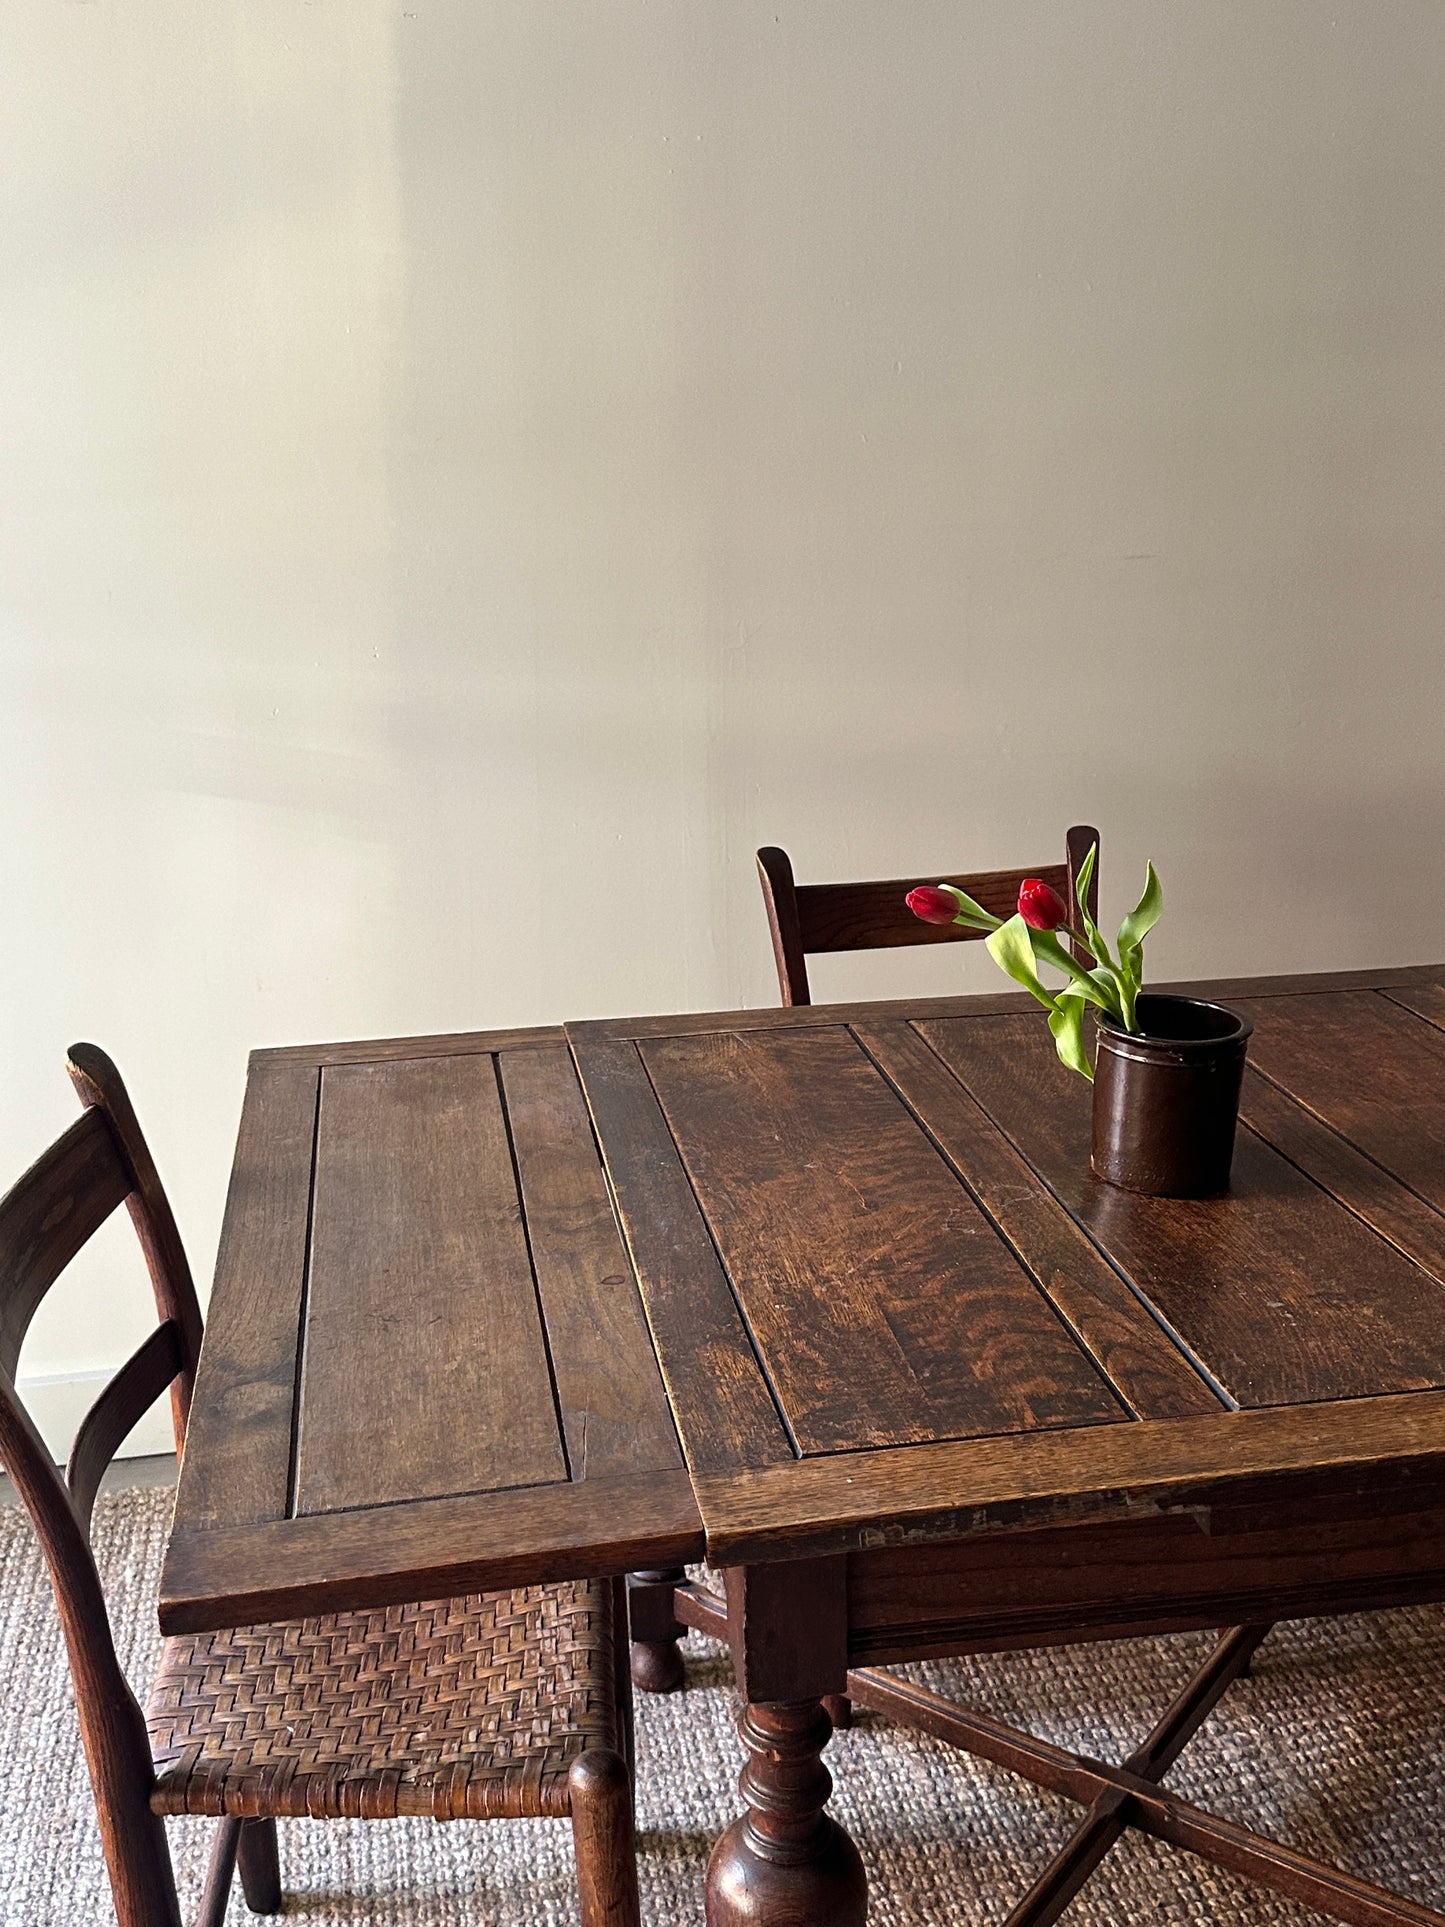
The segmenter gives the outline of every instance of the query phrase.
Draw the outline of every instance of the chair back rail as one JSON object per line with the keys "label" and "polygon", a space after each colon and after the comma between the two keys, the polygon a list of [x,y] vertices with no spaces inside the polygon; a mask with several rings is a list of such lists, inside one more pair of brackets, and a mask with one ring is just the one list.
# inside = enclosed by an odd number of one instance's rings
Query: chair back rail
{"label": "chair back rail", "polygon": [[[199,1346],[201,1314],[172,1215],[119,1074],[108,1058],[93,1046],[76,1045],[68,1068],[86,1110],[0,1201],[0,1459],[29,1512],[46,1560],[71,1664],[78,1718],[121,1927],[180,1927],[180,1915],[162,1821],[149,1808],[154,1769],[143,1715],[116,1655],[106,1603],[89,1542],[89,1524],[102,1473],[136,1421],[170,1385],[179,1450]],[[15,1388],[14,1371],[26,1331],[47,1290],[120,1203],[127,1203],[147,1262],[161,1323],[104,1389],[81,1424],[64,1476],[59,1472]]]}
{"label": "chair back rail", "polygon": [[138,1420],[175,1381],[184,1365],[183,1338],[175,1320],[167,1319],[157,1327],[111,1379],[87,1412],[76,1434],[64,1474],[73,1508],[87,1532],[102,1476]]}
{"label": "chair back rail", "polygon": [[182,1340],[183,1364],[172,1385],[172,1414],[177,1456],[181,1457],[203,1330],[202,1315],[189,1265],[168,1198],[120,1074],[105,1052],[88,1043],[76,1043],[68,1053],[67,1070],[82,1105],[103,1112],[121,1148],[133,1182],[126,1203],[144,1255],[159,1316],[175,1320]]}
{"label": "chair back rail", "polygon": [[[805,1005],[812,1002],[805,958],[811,954],[980,940],[985,933],[955,924],[933,925],[916,918],[906,906],[907,892],[921,882],[954,884],[995,915],[1005,919],[1016,911],[1019,890],[1026,877],[1040,877],[1073,906],[1075,880],[1090,849],[1098,843],[1094,828],[1078,824],[1067,831],[1065,860],[1032,868],[841,883],[796,884],[788,853],[771,845],[758,851],[757,858],[784,1005]],[[1097,914],[1098,860],[1088,893],[1091,916]],[[1093,962],[1081,945],[1073,946],[1081,961]]]}
{"label": "chair back rail", "polygon": [[25,1334],[47,1291],[132,1188],[131,1180],[102,1112],[90,1111],[80,1117],[18,1181],[0,1206],[0,1370],[13,1379]]}

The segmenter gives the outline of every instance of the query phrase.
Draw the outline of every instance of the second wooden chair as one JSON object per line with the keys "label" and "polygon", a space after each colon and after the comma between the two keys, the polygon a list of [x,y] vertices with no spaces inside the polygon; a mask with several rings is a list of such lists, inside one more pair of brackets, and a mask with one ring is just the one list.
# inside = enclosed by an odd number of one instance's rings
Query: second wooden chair
{"label": "second wooden chair", "polygon": [[[1026,877],[1036,876],[1054,888],[1072,908],[1075,881],[1091,847],[1097,846],[1098,834],[1091,826],[1077,825],[1068,829],[1064,859],[1032,868],[841,883],[795,884],[792,864],[785,850],[768,845],[757,852],[757,862],[768,916],[783,1005],[807,1005],[812,1002],[806,960],[810,954],[981,940],[983,933],[957,925],[937,926],[920,921],[905,905],[907,892],[919,883],[952,883],[1002,919],[1015,912],[1020,886]],[[1091,914],[1097,916],[1098,860],[1087,892]]]}

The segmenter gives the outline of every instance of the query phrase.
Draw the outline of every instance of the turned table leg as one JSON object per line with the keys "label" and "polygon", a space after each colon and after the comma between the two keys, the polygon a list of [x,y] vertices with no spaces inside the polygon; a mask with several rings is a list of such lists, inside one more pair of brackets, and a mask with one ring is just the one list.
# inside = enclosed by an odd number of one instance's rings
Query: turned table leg
{"label": "turned table leg", "polygon": [[833,1729],[820,1698],[786,1702],[748,1703],[738,1727],[749,1756],[738,1783],[748,1811],[723,1834],[710,1857],[706,1893],[707,1927],[862,1927],[866,1914],[866,1880],[857,1848],[844,1830],[824,1810],[833,1782],[820,1757]]}
{"label": "turned table leg", "polygon": [[687,1629],[676,1619],[673,1608],[673,1589],[687,1580],[685,1568],[641,1570],[628,1576],[628,1602],[631,1637],[631,1675],[634,1685],[645,1692],[664,1693],[682,1687],[686,1671],[677,1641]]}
{"label": "turned table leg", "polygon": [[719,1839],[709,1863],[705,1913],[709,1927],[860,1927],[867,1912],[865,1872],[853,1841],[825,1810],[833,1783],[821,1756],[834,1729],[824,1702],[847,1685],[846,1558],[832,1556],[727,1570],[728,1633],[739,1686],[747,1702],[738,1727],[748,1757],[738,1783],[747,1810]]}

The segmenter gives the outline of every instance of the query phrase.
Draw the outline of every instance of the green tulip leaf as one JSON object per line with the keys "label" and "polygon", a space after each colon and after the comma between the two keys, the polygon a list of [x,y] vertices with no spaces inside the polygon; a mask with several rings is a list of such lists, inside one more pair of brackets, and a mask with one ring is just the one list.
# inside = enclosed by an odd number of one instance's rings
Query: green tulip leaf
{"label": "green tulip leaf", "polygon": [[[1137,1033],[1137,1002],[1140,990],[1137,979],[1132,982],[1126,981],[1123,988],[1123,997],[1122,1010],[1118,1013],[1127,1031]],[[1141,958],[1142,953],[1136,950],[1136,957]]]}
{"label": "green tulip leaf", "polygon": [[1029,935],[1036,958],[1043,958],[1064,972],[1071,980],[1065,989],[1117,1015],[1120,997],[1111,968],[1100,965],[1091,972],[1076,960],[1060,941],[1056,933],[1038,931],[1030,927]]}
{"label": "green tulip leaf", "polygon": [[1103,1007],[1116,1017],[1122,1014],[1124,996],[1115,971],[1107,965],[1100,965],[1087,974],[1098,989],[1098,1000]]}
{"label": "green tulip leaf", "polygon": [[1052,1013],[1057,1009],[1057,1000],[1038,978],[1030,929],[1020,914],[995,927],[986,940],[986,948],[1005,973],[1022,985]]}
{"label": "green tulip leaf", "polygon": [[1080,868],[1075,881],[1076,902],[1086,938],[1096,963],[1108,966],[1112,961],[1108,947],[1098,926],[1088,909],[1088,894],[1098,855],[1098,846],[1096,842],[1091,847]]}
{"label": "green tulip leaf", "polygon": [[1163,907],[1162,889],[1151,861],[1147,866],[1147,875],[1145,889],[1138,904],[1124,919],[1119,931],[1118,942],[1121,966],[1137,987],[1142,966],[1142,944],[1145,937],[1157,922]]}
{"label": "green tulip leaf", "polygon": [[1058,1056],[1064,1065],[1092,1081],[1094,1073],[1086,1052],[1084,1037],[1084,1000],[1074,993],[1076,986],[1070,986],[1060,997],[1048,1018],[1049,1028],[1054,1038]]}
{"label": "green tulip leaf", "polygon": [[1002,920],[990,913],[960,889],[950,883],[940,883],[937,887],[951,894],[956,900],[959,907],[955,922],[974,928],[990,932],[999,928]]}

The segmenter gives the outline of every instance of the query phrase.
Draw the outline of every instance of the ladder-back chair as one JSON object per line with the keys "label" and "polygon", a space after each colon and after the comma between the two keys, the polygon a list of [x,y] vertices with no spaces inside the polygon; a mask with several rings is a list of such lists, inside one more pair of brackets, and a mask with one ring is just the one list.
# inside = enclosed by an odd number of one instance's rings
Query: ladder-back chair
{"label": "ladder-back chair", "polygon": [[[144,1716],[120,1665],[88,1533],[102,1473],[138,1419],[169,1386],[178,1455],[182,1452],[203,1324],[177,1227],[120,1076],[95,1046],[75,1045],[67,1065],[85,1111],[0,1201],[0,1458],[29,1512],[45,1554],[70,1661],[78,1718],[120,1927],[182,1927],[163,1816],[204,1813],[221,1818],[195,1927],[218,1927],[237,1866],[252,1911],[279,1912],[282,1900],[275,1817],[571,1817],[585,1927],[636,1927],[638,1914],[631,1793],[626,1615],[619,1581],[575,1582],[167,1640]],[[128,1206],[149,1270],[161,1323],[105,1388],[83,1422],[62,1476],[14,1388],[24,1333],[49,1287],[122,1201]]]}
{"label": "ladder-back chair", "polygon": [[[906,894],[919,883],[952,883],[998,917],[1007,918],[1016,912],[1019,890],[1026,877],[1038,877],[1055,889],[1072,910],[1075,904],[1074,884],[1090,848],[1098,844],[1097,830],[1078,824],[1067,830],[1065,860],[1029,869],[841,883],[796,885],[791,861],[784,850],[770,846],[757,850],[757,864],[768,916],[783,1005],[798,1006],[811,1004],[806,957],[811,954],[980,940],[985,933],[954,924],[938,926],[921,921],[906,907]],[[1087,892],[1091,916],[1097,916],[1098,860]]]}

